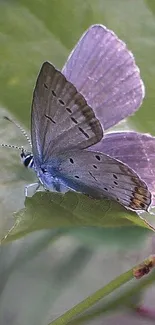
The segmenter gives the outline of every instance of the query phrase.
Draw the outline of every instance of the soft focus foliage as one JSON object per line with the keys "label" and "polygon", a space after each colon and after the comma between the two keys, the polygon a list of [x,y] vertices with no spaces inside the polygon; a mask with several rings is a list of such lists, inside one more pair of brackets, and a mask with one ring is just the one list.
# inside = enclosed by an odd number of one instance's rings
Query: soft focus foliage
{"label": "soft focus foliage", "polygon": [[[26,233],[42,228],[47,229],[33,233],[8,245],[1,246],[0,253],[0,273],[1,277],[0,294],[0,325],[45,325],[86,297],[105,285],[114,278],[132,267],[154,251],[154,238],[151,231],[143,227],[134,226],[134,222],[144,225],[143,221],[131,214],[119,219],[117,211],[123,216],[124,209],[120,210],[115,207],[116,215],[111,213],[111,204],[107,207],[101,205],[104,210],[103,217],[100,212],[101,207],[96,203],[92,206],[92,201],[87,198],[82,198],[81,202],[85,201],[87,209],[85,212],[76,194],[68,194],[73,197],[67,205],[67,209],[71,212],[72,205],[77,214],[70,214],[70,219],[64,218],[64,205],[61,205],[61,212],[59,216],[66,226],[70,224],[70,228],[48,230],[59,223],[56,217],[57,210],[51,209],[53,194],[47,195],[38,193],[31,199],[24,200],[24,186],[35,180],[35,175],[27,170],[20,164],[19,153],[14,150],[1,149],[0,198],[0,238],[2,238],[13,225],[16,218],[15,227],[11,231],[6,240],[16,239]],[[117,130],[134,130],[155,135],[154,91],[155,59],[154,53],[155,17],[155,6],[153,0],[108,0],[86,1],[78,0],[54,1],[33,0],[10,0],[0,2],[0,42],[1,46],[0,57],[0,94],[1,116],[6,115],[15,117],[25,128],[30,126],[30,111],[32,92],[39,69],[43,61],[48,60],[61,69],[70,51],[86,28],[95,23],[101,23],[114,30],[127,44],[134,54],[146,87],[146,98],[140,110],[132,117],[117,126]],[[1,118],[0,123],[0,130],[1,142],[27,146],[25,139],[15,127]],[[146,324],[146,320],[139,319],[121,309],[121,313],[104,319],[104,324],[118,324],[122,321],[128,324],[140,325]],[[102,229],[96,227],[87,228],[89,208],[92,214],[91,226],[105,226],[102,222],[106,220],[106,227]],[[154,300],[154,293],[152,289],[144,300],[150,307]],[[154,216],[145,215],[148,221],[154,224]],[[97,219],[93,218],[93,208],[97,214]],[[98,324],[103,324],[103,316],[98,320]],[[139,298],[134,292],[134,302]],[[42,221],[35,226],[35,219]],[[131,289],[125,286],[124,291]],[[83,227],[76,228],[77,224]],[[153,275],[150,284],[154,281]],[[82,220],[78,219],[82,214]]]}

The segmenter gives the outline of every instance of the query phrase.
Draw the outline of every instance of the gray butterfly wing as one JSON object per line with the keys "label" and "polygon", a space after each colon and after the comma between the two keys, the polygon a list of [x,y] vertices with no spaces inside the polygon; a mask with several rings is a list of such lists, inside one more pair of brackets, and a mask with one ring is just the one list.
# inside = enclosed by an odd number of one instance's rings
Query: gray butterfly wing
{"label": "gray butterfly wing", "polygon": [[101,140],[103,135],[103,131],[99,121],[96,118],[92,109],[88,106],[86,101],[83,97],[70,82],[68,82],[61,72],[54,68],[52,64],[45,62],[42,67],[39,74],[33,96],[31,122],[31,129],[32,145],[35,163],[38,164],[48,159],[49,156],[54,155],[73,148],[84,149]]}
{"label": "gray butterfly wing", "polygon": [[[134,210],[147,210],[151,201],[151,195],[146,185],[133,170],[121,162],[105,154],[98,152],[93,152],[84,150],[71,151],[59,156],[59,164],[56,175],[57,179],[59,179],[60,183],[72,189],[86,194],[96,198],[108,197],[114,199],[122,204],[122,205]],[[48,161],[45,166],[41,166],[48,171],[48,175],[52,174],[52,168],[51,170],[52,161]]]}
{"label": "gray butterfly wing", "polygon": [[151,205],[155,207],[155,138],[148,134],[143,134],[135,132],[117,132],[115,133],[110,133],[105,136],[104,140],[94,146],[96,150],[103,152],[115,158],[120,160],[125,163],[135,171],[146,183],[148,187],[152,194],[152,200]]}
{"label": "gray butterfly wing", "polygon": [[86,99],[88,103],[93,109],[96,115],[99,119],[105,130],[114,125],[124,118],[134,113],[138,109],[142,102],[144,95],[144,86],[140,77],[140,73],[133,56],[126,46],[112,31],[101,25],[93,25],[85,32],[71,53],[62,71],[66,78],[74,84],[79,92],[81,92]]}

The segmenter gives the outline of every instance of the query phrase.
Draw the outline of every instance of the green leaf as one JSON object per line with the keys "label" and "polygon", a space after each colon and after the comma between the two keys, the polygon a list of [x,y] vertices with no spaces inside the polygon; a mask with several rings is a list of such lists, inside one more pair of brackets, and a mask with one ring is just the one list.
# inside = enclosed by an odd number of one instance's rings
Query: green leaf
{"label": "green leaf", "polygon": [[[9,110],[5,114],[17,116],[27,127],[30,123],[30,110],[32,94],[38,72],[43,61],[48,60],[52,62],[56,67],[61,68],[65,62],[69,53],[81,35],[91,24],[98,23],[104,24],[109,28],[114,30],[116,34],[126,42],[128,47],[133,51],[136,61],[140,67],[142,76],[147,86],[147,96],[141,109],[132,117],[126,120],[126,124],[122,124],[123,131],[126,127],[129,129],[129,121],[132,121],[137,128],[146,132],[150,132],[154,133],[154,90],[152,86],[154,81],[154,67],[155,63],[154,48],[154,38],[155,24],[153,15],[148,10],[146,2],[142,1],[134,2],[134,6],[130,1],[117,0],[117,7],[115,4],[116,0],[104,1],[100,0],[96,2],[93,0],[86,1],[80,0],[67,0],[51,1],[47,0],[43,1],[20,0],[8,1],[1,1],[0,8],[0,20],[1,30],[0,37],[1,49],[0,53],[1,71],[0,86],[1,90],[0,99],[2,105]],[[0,235],[4,236],[4,232],[12,226],[12,212],[23,208],[24,192],[24,186],[29,177],[24,169],[17,164],[16,153],[3,149],[1,161],[1,209],[0,220],[1,224]],[[1,142],[24,145],[24,139],[17,130],[2,121],[0,126],[1,132]]]}
{"label": "green leaf", "polygon": [[145,228],[152,229],[149,225],[134,212],[126,209],[118,203],[107,199],[101,200],[96,200],[79,193],[72,192],[68,192],[65,194],[40,192],[35,194],[32,198],[26,198],[25,207],[26,208],[16,213],[16,223],[2,241],[3,243],[14,240],[25,235],[37,230],[57,228],[91,227],[112,227],[125,226],[134,224]]}

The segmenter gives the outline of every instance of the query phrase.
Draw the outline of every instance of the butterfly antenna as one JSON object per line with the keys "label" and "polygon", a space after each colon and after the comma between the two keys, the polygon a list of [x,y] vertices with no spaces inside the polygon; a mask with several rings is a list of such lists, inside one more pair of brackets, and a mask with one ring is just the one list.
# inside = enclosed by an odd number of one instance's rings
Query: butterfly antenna
{"label": "butterfly antenna", "polygon": [[[16,124],[16,126],[21,132],[25,137],[32,148],[32,144],[30,139],[26,132],[18,123],[6,116],[3,117],[3,118],[10,122],[12,122],[15,126]],[[20,147],[15,146],[11,146],[12,148],[21,149]],[[8,145],[2,145],[3,147],[6,146],[11,147]]]}
{"label": "butterfly antenna", "polygon": [[25,150],[23,149],[25,148],[14,145],[4,144],[0,144],[1,147],[6,147],[20,150],[23,152]]}

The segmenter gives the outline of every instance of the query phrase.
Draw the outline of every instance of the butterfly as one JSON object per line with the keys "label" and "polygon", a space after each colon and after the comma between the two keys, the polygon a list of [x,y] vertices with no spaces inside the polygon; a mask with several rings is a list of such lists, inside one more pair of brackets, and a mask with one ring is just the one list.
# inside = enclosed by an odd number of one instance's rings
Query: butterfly
{"label": "butterfly", "polygon": [[[96,116],[93,109],[98,103],[99,109],[99,115],[107,114],[106,128],[116,123],[120,118],[121,113],[125,117],[124,109],[132,105],[132,110],[135,111],[142,100],[143,94],[142,83],[132,55],[126,48],[123,42],[119,40],[115,34],[101,25],[94,25],[84,34],[69,58],[62,72],[58,71],[50,62],[44,62],[39,73],[33,95],[31,118],[31,126],[32,154],[22,150],[21,157],[25,166],[34,169],[38,178],[40,183],[48,190],[64,191],[70,189],[74,191],[81,192],[96,199],[101,199],[105,197],[116,200],[121,204],[126,207],[133,210],[148,210],[151,200],[151,194],[146,185],[134,171],[125,164],[109,155],[88,149],[97,143],[103,138],[104,130],[104,126]],[[116,105],[119,108],[112,110],[112,105]],[[101,60],[104,67],[103,72],[100,66]]]}

